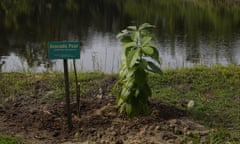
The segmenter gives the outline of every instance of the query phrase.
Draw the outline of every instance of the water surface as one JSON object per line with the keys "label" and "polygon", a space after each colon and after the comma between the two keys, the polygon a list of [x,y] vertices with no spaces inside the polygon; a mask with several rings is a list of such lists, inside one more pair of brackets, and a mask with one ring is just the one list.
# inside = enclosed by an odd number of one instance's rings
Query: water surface
{"label": "water surface", "polygon": [[[162,69],[173,68],[190,67],[196,65],[205,65],[210,66],[215,64],[230,65],[228,64],[240,65],[240,4],[236,3],[220,3],[200,2],[188,0],[120,0],[116,1],[110,0],[67,0],[57,1],[43,0],[39,1],[33,0],[16,1],[2,0],[0,3],[0,70],[4,72],[17,71],[43,72],[49,70],[62,71],[62,60],[56,60],[52,61],[47,58],[47,45],[48,41],[81,41],[81,59],[77,61],[77,69],[83,71],[91,71],[98,70],[106,72],[117,72],[119,67],[121,50],[121,45],[118,39],[115,38],[116,34],[128,25],[138,25],[145,22],[148,22],[157,26],[153,32],[156,36],[155,44],[157,45],[162,59]],[[71,69],[73,62],[69,61]]]}

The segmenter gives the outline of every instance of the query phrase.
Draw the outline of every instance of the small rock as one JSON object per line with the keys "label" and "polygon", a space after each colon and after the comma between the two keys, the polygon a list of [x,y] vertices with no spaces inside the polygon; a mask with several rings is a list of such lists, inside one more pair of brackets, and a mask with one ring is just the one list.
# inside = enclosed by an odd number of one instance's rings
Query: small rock
{"label": "small rock", "polygon": [[121,140],[119,139],[114,143],[117,144],[123,144],[125,143]]}
{"label": "small rock", "polygon": [[200,143],[203,144],[207,144],[208,142],[208,137],[207,136],[203,136],[202,138],[201,136]]}
{"label": "small rock", "polygon": [[99,88],[98,93],[96,97],[100,99],[104,98],[103,97],[103,92],[102,88]]}
{"label": "small rock", "polygon": [[155,131],[161,130],[160,126],[156,126],[155,129]]}
{"label": "small rock", "polygon": [[37,113],[39,111],[37,109],[33,108],[34,109],[30,109],[29,112],[33,115]]}
{"label": "small rock", "polygon": [[101,139],[103,135],[104,134],[98,133],[97,132],[97,137]]}
{"label": "small rock", "polygon": [[44,137],[42,137],[38,135],[36,135],[33,137],[39,140],[42,140],[46,138]]}
{"label": "small rock", "polygon": [[173,135],[169,134],[164,134],[162,138],[164,140],[169,140],[173,138]]}
{"label": "small rock", "polygon": [[55,137],[59,136],[60,132],[59,134],[59,131],[54,131],[53,135],[51,136]]}
{"label": "small rock", "polygon": [[204,136],[208,135],[210,131],[208,130],[204,130],[199,132],[200,136]]}
{"label": "small rock", "polygon": [[74,135],[74,137],[75,139],[79,138],[79,132],[76,132]]}
{"label": "small rock", "polygon": [[149,132],[150,137],[151,136],[155,136],[154,132]]}
{"label": "small rock", "polygon": [[187,105],[188,110],[189,109],[194,107],[195,103],[193,100],[190,100]]}
{"label": "small rock", "polygon": [[113,133],[113,136],[117,136],[118,134],[115,130]]}
{"label": "small rock", "polygon": [[183,130],[181,128],[175,127],[174,129],[174,133],[178,135],[179,135],[183,134]]}
{"label": "small rock", "polygon": [[172,127],[173,127],[178,124],[178,123],[177,119],[172,119],[167,122],[169,122],[169,126]]}
{"label": "small rock", "polygon": [[98,93],[96,97],[99,99],[102,99],[103,95],[99,94]]}
{"label": "small rock", "polygon": [[174,140],[173,139],[169,139],[167,142],[172,144],[173,142],[174,144]]}

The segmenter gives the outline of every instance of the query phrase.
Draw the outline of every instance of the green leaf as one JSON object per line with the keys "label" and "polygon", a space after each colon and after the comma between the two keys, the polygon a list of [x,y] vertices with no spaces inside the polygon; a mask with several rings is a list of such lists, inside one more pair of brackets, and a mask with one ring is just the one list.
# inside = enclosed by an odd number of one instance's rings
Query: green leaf
{"label": "green leaf", "polygon": [[127,51],[127,48],[125,52],[126,60],[126,65],[127,67],[125,68],[130,68],[131,66],[130,65],[133,57],[136,52],[136,50],[134,50],[128,49]]}
{"label": "green leaf", "polygon": [[155,26],[148,23],[143,23],[145,24],[140,25],[139,30],[142,30],[148,28],[155,28]]}
{"label": "green leaf", "polygon": [[141,69],[144,69],[144,71],[147,67],[147,63],[143,58],[139,65]]}
{"label": "green leaf", "polygon": [[129,116],[132,112],[132,105],[128,103],[126,105],[126,111]]}
{"label": "green leaf", "polygon": [[130,36],[125,36],[121,38],[121,42],[123,43],[127,43],[132,42],[132,40]]}
{"label": "green leaf", "polygon": [[147,62],[149,67],[148,66],[148,70],[155,73],[162,74],[162,70],[159,68],[161,67],[159,67],[152,62],[150,61]]}
{"label": "green leaf", "polygon": [[160,63],[159,52],[156,47],[152,47],[154,52],[153,53],[151,57],[155,60]]}
{"label": "green leaf", "polygon": [[123,43],[122,47],[126,49],[127,48],[134,47],[132,48],[136,47],[137,47],[137,46],[136,42],[130,42],[128,43]]}
{"label": "green leaf", "polygon": [[127,101],[129,99],[130,91],[129,89],[124,87],[125,88],[122,88],[121,94],[120,94],[122,99],[125,101]]}
{"label": "green leaf", "polygon": [[128,34],[128,31],[127,30],[123,30],[119,33],[118,33],[116,37],[119,38],[120,38]]}
{"label": "green leaf", "polygon": [[139,32],[137,30],[135,33],[134,31],[131,35],[131,37],[132,41],[137,42],[137,41],[139,38]]}
{"label": "green leaf", "polygon": [[154,51],[155,50],[151,47],[144,46],[146,47],[142,47],[142,49],[144,53],[145,54],[149,56],[153,55]]}
{"label": "green leaf", "polygon": [[127,89],[131,89],[133,87],[134,81],[133,77],[128,78],[127,76],[125,83],[124,82],[124,87]]}
{"label": "green leaf", "polygon": [[126,107],[126,104],[124,102],[120,107],[120,113],[122,113],[123,112],[125,107]]}
{"label": "green leaf", "polygon": [[117,105],[119,106],[123,104],[124,103],[123,98],[122,100],[120,96],[117,100]]}
{"label": "green leaf", "polygon": [[149,56],[153,59],[159,63],[160,63],[159,52],[155,46],[151,44],[148,44],[144,47],[151,47],[151,48],[153,51],[154,52],[150,55]]}
{"label": "green leaf", "polygon": [[142,69],[140,65],[135,73],[135,83],[136,87],[139,87],[137,88],[142,89],[143,88],[144,90],[144,86],[147,81],[146,73],[145,69]]}
{"label": "green leaf", "polygon": [[126,68],[121,68],[119,72],[120,78],[122,78],[128,74],[128,72]]}
{"label": "green leaf", "polygon": [[130,65],[129,66],[130,68],[134,66],[137,62],[137,61],[140,57],[140,49],[136,49],[133,54],[131,58],[130,56]]}
{"label": "green leaf", "polygon": [[143,37],[143,39],[141,41],[142,46],[144,46],[149,43],[152,39],[152,37],[148,36],[147,36]]}
{"label": "green leaf", "polygon": [[131,30],[136,31],[137,29],[137,27],[135,26],[128,26],[127,28]]}
{"label": "green leaf", "polygon": [[145,88],[143,92],[145,97],[143,98],[147,100],[143,100],[145,101],[148,100],[146,99],[152,95],[152,93],[151,89],[147,83],[144,85],[144,89]]}
{"label": "green leaf", "polygon": [[130,70],[129,68],[127,75],[126,73],[126,77],[129,81],[132,77],[133,79],[134,74],[136,70],[136,68],[131,68]]}
{"label": "green leaf", "polygon": [[136,90],[135,91],[134,96],[137,97],[139,96],[140,92],[138,89]]}

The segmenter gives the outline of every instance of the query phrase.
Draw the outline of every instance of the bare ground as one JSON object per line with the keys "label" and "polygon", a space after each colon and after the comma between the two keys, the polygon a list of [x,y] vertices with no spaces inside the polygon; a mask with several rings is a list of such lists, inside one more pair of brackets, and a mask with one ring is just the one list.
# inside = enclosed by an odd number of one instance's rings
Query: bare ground
{"label": "bare ground", "polygon": [[81,97],[80,106],[80,118],[78,115],[75,101],[73,99],[71,104],[73,125],[73,130],[69,132],[66,121],[66,109],[64,100],[56,100],[49,102],[45,97],[45,95],[54,94],[54,92],[47,89],[47,90],[41,93],[27,96],[26,95],[20,96],[13,101],[9,101],[0,105],[0,133],[2,133],[13,136],[18,136],[31,143],[35,144],[50,143],[54,144],[61,143],[67,144],[76,143],[114,143],[118,144],[125,143],[140,143],[163,144],[178,143],[176,144],[192,143],[191,138],[198,137],[200,143],[205,144],[208,138],[210,130],[194,121],[188,113],[175,107],[157,100],[150,100],[151,109],[152,111],[150,115],[146,116],[142,115],[134,118],[130,120],[126,118],[126,115],[118,113],[118,109],[115,104],[115,97],[102,95],[100,99],[97,93],[91,93],[92,96]]}

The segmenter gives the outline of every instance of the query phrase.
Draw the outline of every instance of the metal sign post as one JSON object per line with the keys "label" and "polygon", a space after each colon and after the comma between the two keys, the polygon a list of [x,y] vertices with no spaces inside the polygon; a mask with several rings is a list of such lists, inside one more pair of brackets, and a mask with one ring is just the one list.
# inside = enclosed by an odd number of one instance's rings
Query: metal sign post
{"label": "metal sign post", "polygon": [[66,102],[67,119],[68,127],[69,131],[71,131],[73,127],[72,123],[71,114],[70,100],[69,85],[69,79],[68,70],[68,66],[67,59],[64,59],[63,62],[64,68],[64,72],[65,86]]}
{"label": "metal sign post", "polygon": [[48,55],[49,59],[63,59],[64,73],[65,85],[66,103],[67,120],[68,126],[69,131],[71,131],[73,127],[72,123],[71,112],[70,100],[69,83],[68,67],[68,63],[67,59],[79,59],[80,57],[80,42],[49,42],[48,45]]}

